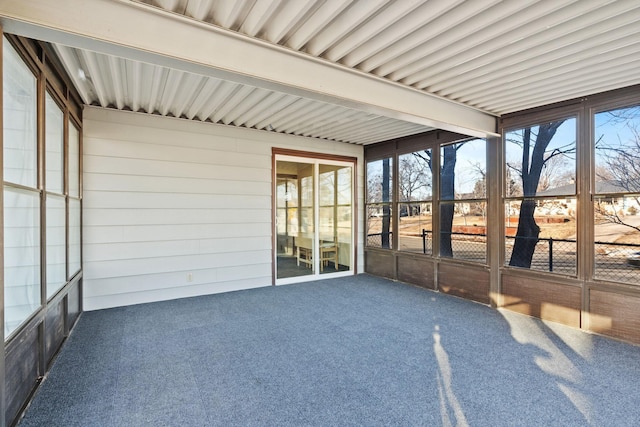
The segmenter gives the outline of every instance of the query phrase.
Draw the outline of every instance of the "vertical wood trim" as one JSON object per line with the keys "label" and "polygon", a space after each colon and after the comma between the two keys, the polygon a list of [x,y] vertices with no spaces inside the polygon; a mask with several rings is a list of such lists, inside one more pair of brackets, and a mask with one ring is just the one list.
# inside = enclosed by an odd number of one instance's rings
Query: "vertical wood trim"
{"label": "vertical wood trim", "polygon": [[[0,332],[2,339],[3,347],[0,353],[0,372],[3,379],[0,383],[0,427],[5,427],[6,409],[6,401],[5,380],[6,376],[5,359],[6,348],[4,330],[4,306],[5,308],[4,298],[4,225],[0,229],[0,324]],[[0,165],[3,165],[3,154],[4,148],[3,133],[4,125],[4,113],[3,96],[0,96],[0,131],[0,161]],[[3,70],[4,70],[3,62],[4,54],[3,48],[4,42],[4,36],[3,29],[0,25],[0,95],[4,92]],[[0,224],[4,224],[4,201],[3,197],[4,193],[4,187],[0,193]],[[4,167],[0,167],[0,182],[4,182]]]}
{"label": "vertical wood trim", "polygon": [[436,260],[436,264],[434,267],[434,289],[439,290],[439,279],[440,238],[440,211],[441,207],[440,196],[440,143],[437,141],[435,145],[431,146],[432,152],[432,221],[432,255]]}
{"label": "vertical wood trim", "polygon": [[41,297],[40,306],[45,312],[42,322],[38,327],[39,358],[38,371],[38,376],[43,376],[47,366],[46,359],[46,336],[45,331],[47,294],[46,289],[47,280],[46,273],[46,201],[47,194],[46,191],[46,102],[47,84],[45,76],[41,70],[36,74],[37,80],[37,151],[38,161],[37,165],[38,183],[38,187],[40,194],[40,291]]}
{"label": "vertical wood trim", "polygon": [[490,305],[495,308],[501,306],[503,302],[501,292],[500,271],[500,267],[503,257],[502,251],[504,239],[504,210],[502,200],[502,187],[500,184],[504,182],[503,155],[503,139],[501,138],[486,138],[487,154],[487,166],[486,170],[487,188],[487,193],[486,197],[488,214],[487,229],[488,248],[489,282],[489,289]]}
{"label": "vertical wood trim", "polygon": [[[353,229],[352,233],[353,243],[353,262],[352,260],[354,274],[358,274],[358,259],[359,253],[358,249],[359,247],[358,242],[359,238],[358,221],[359,223],[358,212],[358,182],[357,178],[358,174],[358,164],[356,159],[353,164],[352,171],[352,200],[353,210],[352,217]],[[366,212],[362,214],[366,219]]]}
{"label": "vertical wood trim", "polygon": [[67,104],[65,101],[63,113],[63,145],[62,149],[63,157],[63,166],[62,170],[63,178],[63,186],[62,191],[65,203],[65,282],[69,282],[69,177],[68,173],[69,161],[69,122],[70,118],[69,109]]}
{"label": "vertical wood trim", "polygon": [[277,242],[276,219],[277,176],[277,172],[276,168],[277,164],[276,159],[277,149],[272,147],[271,166],[272,171],[271,176],[271,235],[271,259],[272,281],[272,286],[276,286],[277,260],[276,253]]}
{"label": "vertical wood trim", "polygon": [[[83,268],[84,270],[83,261],[83,243],[84,239],[83,232],[83,171],[84,168],[83,163],[83,129],[82,116],[80,116],[80,120],[78,124],[79,142],[78,152],[79,184],[78,182],[79,187],[78,194],[80,209],[80,275],[83,276]],[[78,287],[78,296],[79,300],[78,305],[79,313],[82,313],[83,309],[83,281],[81,278],[77,285]],[[79,113],[82,114],[82,109]]]}
{"label": "vertical wood trim", "polygon": [[592,109],[583,105],[578,114],[577,121],[577,167],[576,176],[577,206],[583,209],[578,209],[576,221],[578,258],[577,259],[577,274],[582,283],[580,322],[580,328],[588,328],[589,320],[588,316],[590,300],[589,290],[585,282],[593,277],[595,258],[594,208],[591,194],[595,189],[595,177],[593,123]]}
{"label": "vertical wood trim", "polygon": [[[399,232],[399,208],[398,204],[399,198],[399,178],[399,157],[397,151],[397,144],[396,149],[391,157],[392,161],[391,180],[392,178],[392,196],[390,209],[392,218],[392,228],[391,251],[397,251],[399,247],[399,240],[398,236]],[[398,263],[394,263],[394,276],[397,277],[395,273],[396,270],[395,265]]]}

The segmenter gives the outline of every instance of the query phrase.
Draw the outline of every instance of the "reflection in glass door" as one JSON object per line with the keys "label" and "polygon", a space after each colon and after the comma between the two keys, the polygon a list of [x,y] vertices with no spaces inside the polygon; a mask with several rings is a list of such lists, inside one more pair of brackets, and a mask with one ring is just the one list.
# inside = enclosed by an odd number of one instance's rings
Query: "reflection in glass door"
{"label": "reflection in glass door", "polygon": [[353,167],[350,163],[333,162],[278,156],[276,162],[276,241],[276,276],[277,280],[310,277],[322,274],[351,271],[353,252],[352,211],[353,189],[352,183]]}
{"label": "reflection in glass door", "polygon": [[350,166],[339,166],[319,164],[319,249],[320,273],[349,270],[351,263],[351,246],[352,214],[351,197],[352,191]]}

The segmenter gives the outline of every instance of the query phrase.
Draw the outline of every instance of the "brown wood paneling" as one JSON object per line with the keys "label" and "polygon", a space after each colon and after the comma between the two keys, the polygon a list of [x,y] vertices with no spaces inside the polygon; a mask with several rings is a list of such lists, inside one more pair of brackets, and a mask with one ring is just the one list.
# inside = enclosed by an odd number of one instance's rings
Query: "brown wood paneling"
{"label": "brown wood paneling", "polygon": [[435,289],[434,274],[434,260],[427,258],[409,254],[397,253],[397,279],[401,281],[429,289]]}
{"label": "brown wood paneling", "polygon": [[67,324],[68,330],[72,329],[80,313],[81,309],[81,303],[80,299],[81,297],[80,288],[82,279],[81,279],[70,286],[67,297]]}
{"label": "brown wood paneling", "polygon": [[45,326],[44,330],[45,334],[45,351],[47,366],[58,350],[63,341],[65,336],[64,323],[64,299],[61,299],[55,304],[48,306],[45,318]]}
{"label": "brown wood paneling", "polygon": [[10,342],[6,352],[5,363],[6,410],[5,417],[6,424],[10,425],[15,418],[20,412],[23,406],[37,385],[39,380],[39,352],[38,348],[39,334],[39,328],[36,326],[25,329],[21,332]]}
{"label": "brown wood paneling", "polygon": [[395,257],[391,251],[377,251],[367,250],[365,253],[365,272],[375,275],[393,279],[395,279]]}
{"label": "brown wood paneling", "polygon": [[486,304],[490,303],[489,271],[485,268],[481,267],[476,267],[465,264],[456,264],[440,263],[438,269],[438,288],[441,292],[465,298]]}
{"label": "brown wood paneling", "polygon": [[618,338],[640,344],[640,296],[636,296],[591,289],[589,293],[589,330],[598,333]]}
{"label": "brown wood paneling", "polygon": [[581,324],[581,287],[562,284],[543,279],[523,277],[522,275],[511,275],[503,273],[501,291],[503,298],[503,308],[520,313],[578,328]]}

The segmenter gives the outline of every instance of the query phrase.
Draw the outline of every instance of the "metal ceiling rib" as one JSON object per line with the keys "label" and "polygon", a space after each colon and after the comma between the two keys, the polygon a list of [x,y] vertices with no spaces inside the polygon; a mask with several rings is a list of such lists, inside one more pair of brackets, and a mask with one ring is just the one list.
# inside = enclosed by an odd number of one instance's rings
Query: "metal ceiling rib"
{"label": "metal ceiling rib", "polygon": [[[247,85],[244,85],[158,66],[54,44],[55,50],[65,65],[85,103],[108,107],[238,126],[351,143],[363,144],[381,140],[380,126],[371,126],[372,123],[384,125],[384,137],[394,138],[426,131],[427,127],[351,109],[333,104],[311,100]],[[78,74],[78,70],[87,70],[82,74]]]}
{"label": "metal ceiling rib", "polygon": [[[640,3],[636,0],[170,0],[113,0],[148,8],[158,8],[187,19],[236,32],[279,46],[457,102],[497,115],[640,83]],[[56,45],[60,58],[71,74],[82,68],[89,78],[73,77],[84,102],[123,109],[175,116],[326,139],[364,144],[425,131],[430,127],[296,95],[226,81],[117,57]]]}

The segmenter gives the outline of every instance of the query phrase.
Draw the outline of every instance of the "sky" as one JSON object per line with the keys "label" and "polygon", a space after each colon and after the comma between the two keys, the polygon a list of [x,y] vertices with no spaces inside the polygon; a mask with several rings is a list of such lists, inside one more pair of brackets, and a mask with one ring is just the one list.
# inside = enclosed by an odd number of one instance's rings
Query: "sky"
{"label": "sky", "polygon": [[[629,120],[612,120],[613,115],[608,112],[602,112],[595,115],[594,126],[595,139],[603,137],[602,142],[610,146],[627,146],[636,139],[630,127],[634,127],[640,131],[640,107],[637,106],[614,111],[616,117],[623,116]],[[475,183],[482,177],[477,168],[486,170],[486,141],[482,139],[475,139],[467,142],[457,151],[456,174],[456,193],[472,193]],[[547,152],[557,149],[566,149],[567,145],[575,147],[577,121],[575,117],[565,119],[564,123],[558,128],[554,137],[547,148]],[[514,164],[520,164],[522,155],[520,147],[512,143],[506,143],[505,156],[507,162]],[[564,155],[565,163],[558,173],[569,173],[574,176],[576,167],[575,158],[575,152]],[[379,161],[369,165],[369,174],[381,174],[382,163]],[[604,164],[603,155],[605,150],[595,150],[596,166]],[[537,126],[533,128],[533,132],[537,132]]]}

